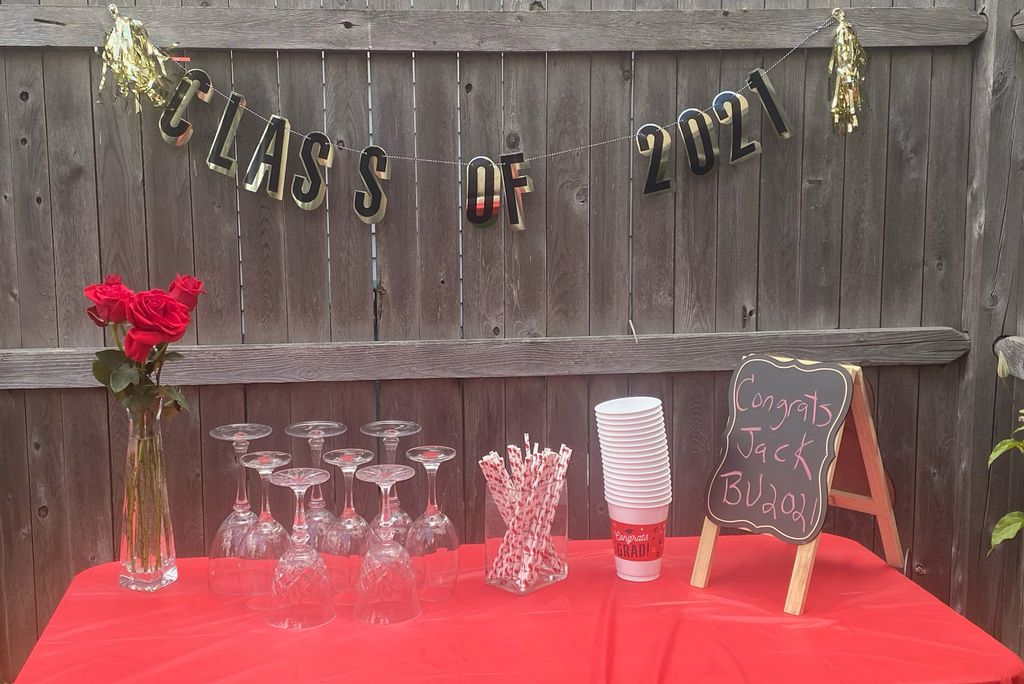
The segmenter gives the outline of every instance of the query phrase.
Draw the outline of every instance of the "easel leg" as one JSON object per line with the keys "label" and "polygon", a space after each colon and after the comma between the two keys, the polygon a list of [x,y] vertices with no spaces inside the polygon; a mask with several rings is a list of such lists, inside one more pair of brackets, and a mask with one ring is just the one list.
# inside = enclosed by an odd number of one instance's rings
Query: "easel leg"
{"label": "easel leg", "polygon": [[784,608],[784,612],[793,615],[799,615],[803,614],[810,579],[813,568],[820,537],[817,537],[812,541],[802,545],[798,548],[790,583]]}
{"label": "easel leg", "polygon": [[715,543],[718,538],[720,527],[705,517],[690,585],[699,588],[706,588],[708,582]]}

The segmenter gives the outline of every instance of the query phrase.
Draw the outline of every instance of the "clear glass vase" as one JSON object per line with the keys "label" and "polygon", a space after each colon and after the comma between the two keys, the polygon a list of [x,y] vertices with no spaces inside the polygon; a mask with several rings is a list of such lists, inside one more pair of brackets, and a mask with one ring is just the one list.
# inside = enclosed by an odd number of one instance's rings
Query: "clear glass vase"
{"label": "clear glass vase", "polygon": [[124,496],[122,528],[119,557],[121,565],[120,585],[131,590],[153,592],[172,583],[177,579],[174,540],[169,509],[161,431],[162,401],[155,400],[148,404],[128,410],[129,432],[124,479]]}
{"label": "clear glass vase", "polygon": [[[499,501],[488,487],[485,509],[485,576],[487,584],[518,594],[526,594],[565,579],[568,574],[568,521],[567,486],[563,483],[557,497],[535,496],[520,493],[511,487],[498,492]],[[526,502],[519,502],[519,496],[528,497]],[[553,499],[557,502],[552,505],[542,503]]]}

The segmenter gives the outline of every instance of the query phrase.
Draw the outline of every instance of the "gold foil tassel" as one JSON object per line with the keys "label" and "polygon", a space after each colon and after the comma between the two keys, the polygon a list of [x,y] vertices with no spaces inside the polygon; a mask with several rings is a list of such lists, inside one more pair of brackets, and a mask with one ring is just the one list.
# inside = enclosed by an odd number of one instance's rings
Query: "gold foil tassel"
{"label": "gold foil tassel", "polygon": [[862,86],[865,76],[867,57],[851,24],[846,20],[844,10],[835,7],[832,14],[838,24],[828,68],[831,100],[830,105],[834,125],[838,133],[845,134],[854,132],[859,126],[858,114],[863,108]]}
{"label": "gold foil tassel", "polygon": [[95,50],[101,56],[103,67],[99,89],[101,96],[109,69],[116,83],[115,98],[119,95],[133,99],[136,113],[141,110],[140,97],[145,97],[157,108],[163,108],[173,91],[175,84],[166,72],[167,55],[150,41],[147,31],[140,22],[119,14],[117,6],[111,3],[108,8],[114,20],[114,26],[105,36],[104,46]]}

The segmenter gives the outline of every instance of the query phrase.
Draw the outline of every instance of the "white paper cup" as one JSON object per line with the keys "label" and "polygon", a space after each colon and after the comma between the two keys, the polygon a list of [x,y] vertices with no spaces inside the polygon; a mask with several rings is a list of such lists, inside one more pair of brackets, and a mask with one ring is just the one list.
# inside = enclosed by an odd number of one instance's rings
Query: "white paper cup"
{"label": "white paper cup", "polygon": [[602,443],[611,442],[628,442],[633,443],[647,441],[653,441],[667,438],[667,433],[664,427],[660,425],[647,430],[629,432],[611,433],[606,432],[599,428],[598,431],[599,438]]}
{"label": "white paper cup", "polygon": [[650,416],[640,417],[628,420],[614,420],[598,417],[596,422],[599,429],[607,431],[617,431],[641,429],[665,425],[665,420],[664,415],[659,412]]}
{"label": "white paper cup", "polygon": [[665,525],[669,508],[668,504],[650,508],[624,506],[609,501],[608,505],[617,575],[624,580],[636,582],[645,582],[657,579],[660,574],[665,532]]}
{"label": "white paper cup", "polygon": [[641,415],[656,409],[660,411],[662,404],[661,400],[653,397],[624,397],[603,402],[595,406],[595,413],[600,416],[616,416]]}
{"label": "white paper cup", "polygon": [[670,481],[670,473],[667,467],[663,470],[653,473],[643,473],[626,475],[610,472],[606,470],[603,474],[605,482],[611,483],[617,486],[659,486],[664,483]]}
{"label": "white paper cup", "polygon": [[632,504],[650,505],[667,503],[671,498],[671,485],[660,486],[656,488],[640,489],[632,489],[619,487],[605,483],[605,489],[606,499],[610,500],[623,505]]}
{"label": "white paper cup", "polygon": [[610,491],[606,487],[605,494],[606,501],[625,507],[652,508],[670,504],[672,500],[671,492],[651,498],[646,498],[624,493],[618,493]]}
{"label": "white paper cup", "polygon": [[631,474],[638,474],[649,473],[669,467],[669,460],[667,455],[658,455],[660,456],[643,459],[619,459],[603,458],[602,462],[605,470],[628,475]]}

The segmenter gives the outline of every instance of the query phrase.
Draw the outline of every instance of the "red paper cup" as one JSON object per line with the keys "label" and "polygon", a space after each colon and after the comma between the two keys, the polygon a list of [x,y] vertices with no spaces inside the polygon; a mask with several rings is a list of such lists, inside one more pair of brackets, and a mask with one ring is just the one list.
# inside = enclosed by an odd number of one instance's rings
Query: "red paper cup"
{"label": "red paper cup", "polygon": [[611,534],[615,556],[615,564],[617,575],[624,580],[636,582],[645,582],[657,579],[660,575],[667,517],[669,505],[667,504],[653,508],[637,508],[609,503],[608,508],[611,521]]}

